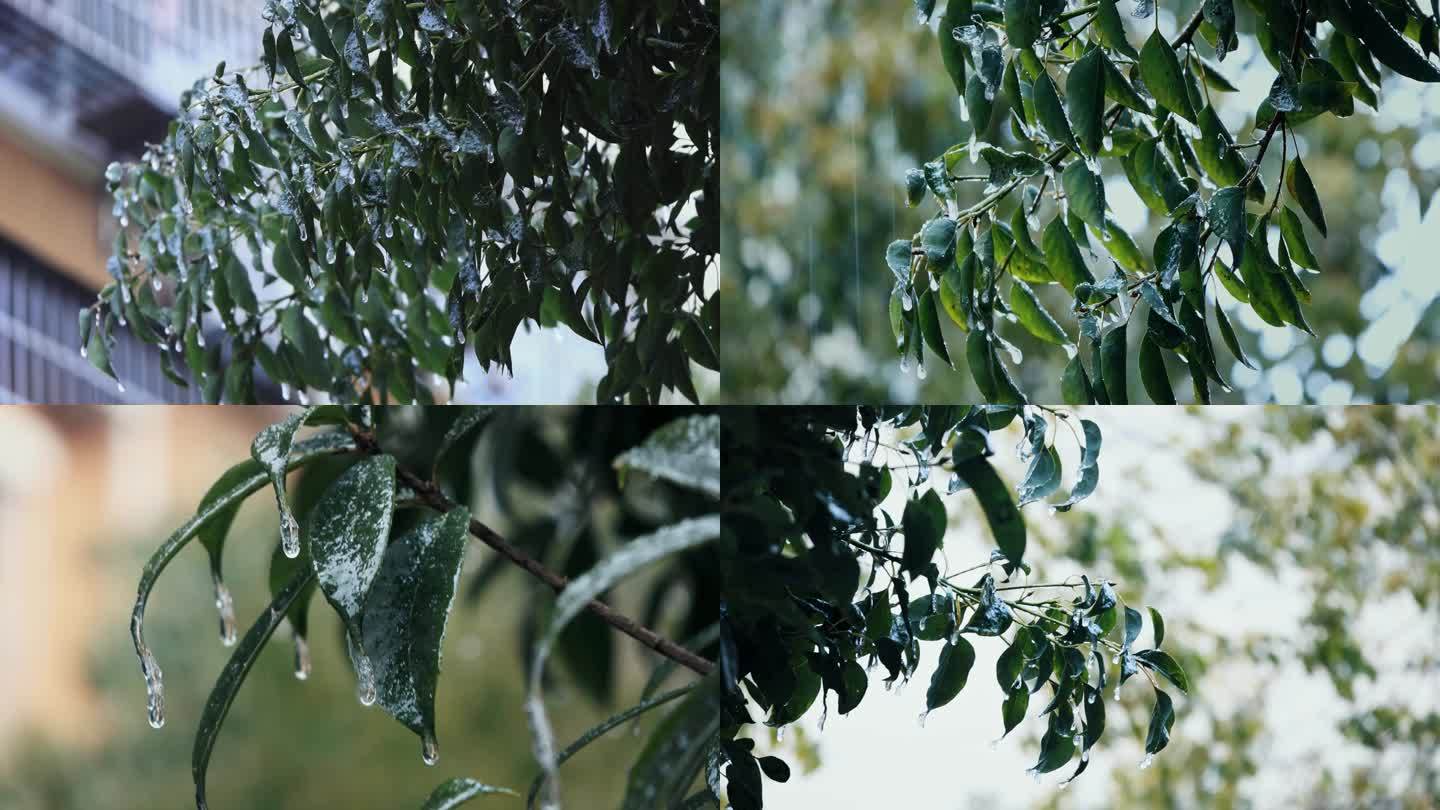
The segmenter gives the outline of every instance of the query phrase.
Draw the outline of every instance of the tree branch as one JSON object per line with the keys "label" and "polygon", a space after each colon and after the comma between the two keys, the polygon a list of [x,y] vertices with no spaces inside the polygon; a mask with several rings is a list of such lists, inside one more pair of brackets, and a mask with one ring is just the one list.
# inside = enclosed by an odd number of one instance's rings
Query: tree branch
{"label": "tree branch", "polygon": [[[590,600],[585,607],[608,624],[658,653],[701,675],[708,675],[714,668],[713,662],[673,642],[598,600]],[[567,578],[550,570],[537,560],[513,545],[496,531],[472,517],[469,524],[469,533],[559,594],[570,583]],[[455,508],[457,504],[444,495],[433,483],[397,465],[397,478],[415,492],[421,502],[443,514]],[[349,430],[361,450],[371,454],[383,453],[373,435],[350,426]]]}

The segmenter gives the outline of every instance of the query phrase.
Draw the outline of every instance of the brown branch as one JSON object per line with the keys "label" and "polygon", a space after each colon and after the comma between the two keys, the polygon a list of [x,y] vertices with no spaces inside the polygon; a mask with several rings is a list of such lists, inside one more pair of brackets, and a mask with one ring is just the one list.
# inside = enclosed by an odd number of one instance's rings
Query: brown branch
{"label": "brown branch", "polygon": [[[590,600],[585,607],[608,624],[658,653],[701,675],[708,675],[714,668],[713,662],[667,639],[654,631],[598,600]],[[567,578],[550,570],[537,560],[515,546],[493,529],[473,518],[469,522],[469,533],[559,594],[570,583]],[[457,504],[444,495],[435,484],[397,465],[397,476],[402,483],[413,490],[421,502],[443,514],[455,508]],[[372,435],[352,427],[350,431],[362,451],[374,454],[383,452]]]}

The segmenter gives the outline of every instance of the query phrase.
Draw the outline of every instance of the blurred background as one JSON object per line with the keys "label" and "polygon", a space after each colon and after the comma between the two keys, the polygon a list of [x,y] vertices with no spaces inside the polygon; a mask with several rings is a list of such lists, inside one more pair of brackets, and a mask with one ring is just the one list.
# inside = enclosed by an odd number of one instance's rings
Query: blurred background
{"label": "blurred background", "polygon": [[[112,359],[124,389],[96,371],[79,353],[78,313],[110,279],[104,266],[116,231],[103,177],[108,162],[137,159],[147,143],[162,140],[182,92],[225,60],[233,69],[259,63],[263,25],[261,0],[0,0],[0,403],[175,403],[200,401],[197,389],[177,387],[162,374],[158,355],[120,329]],[[517,375],[485,374],[471,356],[456,402],[509,404],[589,402],[606,366],[602,348],[560,330],[521,330],[512,348]],[[718,375],[699,368],[695,384],[710,399],[718,387]],[[264,401],[282,403],[280,387],[262,382],[257,369],[257,395]]]}
{"label": "blurred background", "polygon": [[[1153,699],[1149,685],[1136,678],[1107,709],[1107,728],[1084,775],[1063,789],[1074,764],[1034,781],[1024,772],[1037,761],[1043,724],[1034,702],[1025,722],[1001,742],[1001,691],[992,673],[1003,644],[978,638],[971,678],[959,697],[918,724],[940,643],[922,642],[921,668],[907,685],[882,693],[878,669],[872,673],[872,694],[848,715],[825,718],[817,706],[780,740],[772,732],[756,746],[801,766],[788,784],[766,783],[766,808],[923,807],[938,810],[1053,810],[1086,808],[1430,810],[1440,806],[1440,501],[1440,410],[1433,407],[1301,408],[1130,407],[1077,409],[1104,431],[1096,494],[1069,513],[1051,514],[1037,504],[1024,509],[1031,542],[1032,582],[1058,583],[1082,573],[1113,580],[1121,599],[1147,616],[1139,647],[1152,647],[1151,606],[1165,618],[1164,648],[1181,662],[1194,686],[1189,697],[1175,693],[1177,720],[1168,746],[1148,769],[1139,769]],[[993,542],[975,498],[963,492],[945,498],[950,515],[942,566],[954,571],[984,560]],[[1017,424],[990,438],[1002,476],[1013,485],[1024,471],[1011,447],[1022,438]],[[1070,432],[1051,427],[1067,471],[1064,488],[1070,487],[1078,458]],[[886,508],[899,515],[907,490],[898,479]],[[948,475],[937,470],[930,482],[943,495]]]}
{"label": "blurred background", "polygon": [[[943,0],[929,24],[918,23],[913,4],[899,0],[727,0],[725,10],[722,86],[723,249],[730,263],[721,281],[729,320],[746,328],[725,330],[726,363],[724,393],[731,402],[975,401],[978,395],[962,360],[953,372],[931,359],[927,380],[901,371],[886,313],[893,280],[883,258],[888,242],[913,235],[928,216],[926,207],[905,208],[903,174],[972,136],[935,44]],[[1215,401],[1337,404],[1434,400],[1440,393],[1439,277],[1432,252],[1440,231],[1440,215],[1431,204],[1440,185],[1440,88],[1390,76],[1381,89],[1379,113],[1361,104],[1352,118],[1324,116],[1298,128],[1301,153],[1333,221],[1328,240],[1312,239],[1323,273],[1306,279],[1315,296],[1306,313],[1319,338],[1268,326],[1220,290],[1246,350],[1264,369],[1258,373],[1226,360],[1221,370],[1236,388]],[[1275,75],[1253,41],[1253,17],[1244,3],[1236,3],[1241,44],[1220,66],[1239,91],[1215,97],[1218,112],[1232,132],[1247,130]],[[1037,402],[1059,402],[1064,353],[1008,323],[1001,330],[1025,354],[1016,381]],[[1107,171],[1107,197],[1115,217],[1148,252],[1160,225],[1134,194],[1114,161],[1102,161]],[[1200,4],[1197,0],[1159,3],[1160,31],[1172,35]],[[1004,147],[1011,142],[1002,106],[982,139]],[[1040,294],[1071,334],[1076,332],[1067,299]],[[1121,6],[1134,43],[1141,43],[1153,21],[1131,19],[1126,1]],[[1268,158],[1265,178],[1273,189],[1279,154]],[[961,333],[943,317],[952,348]],[[1176,385],[1177,396],[1193,397],[1188,381]]]}
{"label": "blurred background", "polygon": [[[0,409],[0,560],[0,764],[0,806],[7,810],[114,809],[192,806],[191,748],[203,705],[231,650],[221,646],[205,552],[197,545],[183,551],[161,577],[147,612],[146,636],[164,671],[168,721],[159,731],[146,723],[144,684],[127,629],[139,574],[150,553],[189,515],[219,473],[246,457],[254,434],[286,413],[276,408],[192,407]],[[446,638],[437,707],[440,760],[436,768],[423,765],[418,738],[377,707],[360,707],[338,620],[319,597],[309,607],[312,675],[304,682],[294,678],[290,630],[278,630],[251,672],[221,732],[209,772],[213,807],[416,807],[446,778],[465,776],[523,791],[536,771],[522,705],[525,679],[522,664],[540,610],[554,601],[528,577],[476,542],[470,545]],[[635,517],[602,490],[594,500],[606,513],[566,548],[542,529],[567,513],[561,501],[536,499],[537,475],[568,482],[579,467],[553,455],[573,430],[592,435],[595,452],[613,459],[612,444],[631,446],[681,409],[539,409],[495,427],[523,469],[474,464],[475,515],[558,569],[577,574],[634,529]],[[586,616],[562,637],[545,696],[560,745],[636,701],[657,657]],[[614,605],[676,639],[688,638],[694,620],[714,623],[718,597],[696,585],[691,573],[705,568],[686,556],[644,572],[607,596]],[[279,530],[268,488],[246,500],[231,531],[224,565],[242,633],[270,600],[266,575]],[[567,808],[617,805],[630,764],[662,715],[658,711],[601,739],[564,765],[560,777]],[[627,504],[649,501],[649,517],[667,522],[690,507],[687,497],[635,482],[625,488]],[[526,483],[505,497],[550,507],[542,514],[499,501],[491,488],[497,480]],[[674,674],[665,688],[690,682]],[[418,422],[412,410],[393,418]]]}

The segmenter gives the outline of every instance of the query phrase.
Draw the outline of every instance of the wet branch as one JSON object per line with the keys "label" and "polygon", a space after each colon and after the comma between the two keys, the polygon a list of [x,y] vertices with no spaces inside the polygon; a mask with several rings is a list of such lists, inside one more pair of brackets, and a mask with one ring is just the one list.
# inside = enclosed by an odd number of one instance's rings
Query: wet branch
{"label": "wet branch", "polygon": [[[650,649],[701,675],[708,675],[714,668],[713,662],[667,639],[654,631],[598,600],[590,600],[585,607],[614,628],[638,641]],[[472,517],[469,523],[469,533],[559,594],[569,583],[568,578],[556,573],[512,544],[496,531]],[[397,479],[415,492],[421,502],[443,514],[455,508],[457,504],[442,493],[435,484],[397,465]],[[373,435],[350,426],[349,430],[361,451],[377,455],[382,452]]]}

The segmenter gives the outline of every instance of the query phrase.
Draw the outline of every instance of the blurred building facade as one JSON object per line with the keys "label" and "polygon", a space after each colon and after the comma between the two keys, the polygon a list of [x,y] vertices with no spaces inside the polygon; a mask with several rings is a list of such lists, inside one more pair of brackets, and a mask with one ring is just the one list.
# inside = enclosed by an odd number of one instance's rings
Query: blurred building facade
{"label": "blurred building facade", "polygon": [[243,65],[254,61],[264,23],[256,0],[0,0],[0,402],[114,403],[196,401],[199,393],[176,386],[162,375],[157,356],[123,334],[112,358],[126,389],[124,393],[79,355],[77,314],[106,282],[105,256],[114,233],[102,176],[109,161],[137,157],[146,142],[162,139],[182,91],[224,59]]}

